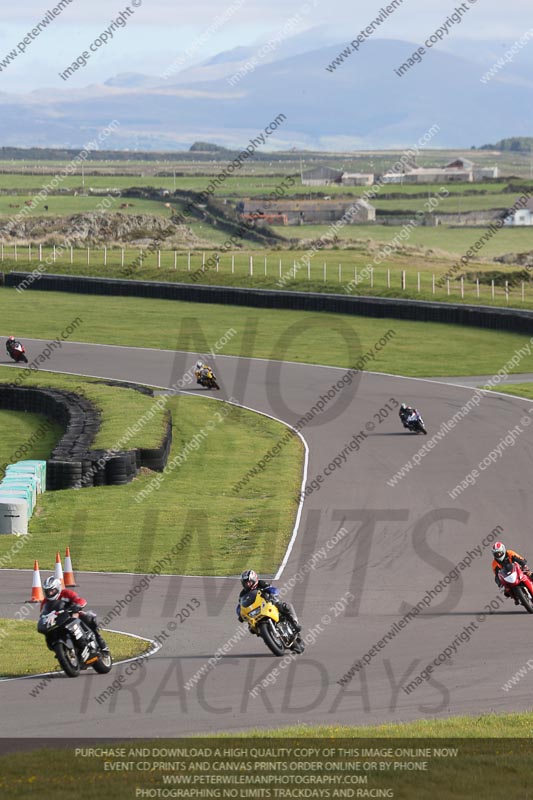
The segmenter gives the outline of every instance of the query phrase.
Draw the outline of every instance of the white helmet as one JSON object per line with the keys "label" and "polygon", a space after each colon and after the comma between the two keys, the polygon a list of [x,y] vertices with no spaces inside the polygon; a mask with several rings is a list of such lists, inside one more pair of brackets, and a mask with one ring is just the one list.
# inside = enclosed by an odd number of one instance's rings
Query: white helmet
{"label": "white helmet", "polygon": [[52,576],[45,580],[43,587],[43,591],[47,599],[53,600],[53,599],[57,598],[61,591],[61,584],[60,580]]}
{"label": "white helmet", "polygon": [[196,369],[198,370],[202,369],[203,365],[203,362],[200,360],[198,360],[196,364]]}

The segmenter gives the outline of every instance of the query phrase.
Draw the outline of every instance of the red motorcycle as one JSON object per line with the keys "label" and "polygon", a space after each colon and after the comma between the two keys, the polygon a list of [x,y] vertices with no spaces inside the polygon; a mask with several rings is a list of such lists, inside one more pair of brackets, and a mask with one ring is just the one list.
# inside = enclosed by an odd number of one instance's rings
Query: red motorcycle
{"label": "red motorcycle", "polygon": [[509,562],[500,569],[498,575],[500,583],[505,589],[508,596],[512,596],[522,604],[528,613],[533,614],[533,584],[530,577],[523,571],[518,563],[514,562]]}
{"label": "red motorcycle", "polygon": [[21,362],[28,363],[28,360],[25,354],[25,349],[23,345],[19,342],[15,342],[8,350],[10,356],[16,363]]}

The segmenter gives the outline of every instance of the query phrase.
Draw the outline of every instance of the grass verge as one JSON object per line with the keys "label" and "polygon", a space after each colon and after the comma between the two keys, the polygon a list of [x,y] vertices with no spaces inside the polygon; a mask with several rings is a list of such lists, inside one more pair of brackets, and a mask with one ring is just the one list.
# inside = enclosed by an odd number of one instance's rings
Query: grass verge
{"label": "grass verge", "polygon": [[533,383],[520,383],[516,384],[506,383],[501,385],[496,389],[489,387],[493,391],[498,391],[498,393],[515,395],[533,400]]}
{"label": "grass verge", "polygon": [[[530,342],[528,336],[472,327],[388,319],[377,319],[347,315],[273,309],[257,309],[225,305],[132,298],[78,295],[63,293],[26,291],[20,296],[14,289],[0,289],[0,311],[6,330],[16,330],[19,337],[53,338],[79,314],[83,320],[75,335],[78,341],[136,346],[140,344],[206,354],[233,328],[234,332],[220,350],[222,354],[348,367],[353,367],[364,354],[369,354],[364,369],[417,377],[459,375],[492,374],[498,371],[520,347]],[[529,357],[522,360],[513,372],[533,371],[533,359]],[[376,350],[377,342],[391,329],[396,333],[383,348]],[[143,341],[139,342],[139,331],[143,331]],[[83,362],[80,358],[79,369],[83,372]]]}
{"label": "grass verge", "polygon": [[[168,464],[178,455],[181,464],[160,474],[143,469],[131,484],[49,492],[39,498],[39,510],[30,523],[31,541],[11,556],[10,567],[31,567],[36,557],[43,570],[52,569],[55,552],[70,546],[75,569],[150,573],[158,560],[167,556],[174,545],[185,540],[178,555],[170,557],[163,570],[168,573],[216,575],[241,573],[252,557],[260,572],[273,573],[281,561],[293,528],[302,473],[303,447],[299,439],[293,436],[261,474],[261,482],[252,482],[236,495],[230,491],[268,450],[287,433],[285,426],[261,415],[207,399],[182,395],[172,398],[168,404],[173,418],[173,442]],[[14,537],[4,535],[0,540],[0,557],[11,552]],[[195,443],[193,438],[203,430],[206,437]],[[159,489],[153,483],[161,478]]]}
{"label": "grass verge", "polygon": [[[58,667],[58,663],[53,653],[46,647],[45,638],[36,631],[36,622],[28,621],[22,621],[0,618],[0,635],[2,642],[0,650],[0,678],[17,677],[53,671]],[[149,649],[151,643],[121,634],[106,632],[105,637],[115,662],[139,655]]]}
{"label": "grass verge", "polygon": [[526,766],[530,760],[533,747],[529,738],[509,738],[524,735],[523,714],[479,718],[475,721],[482,731],[487,726],[500,731],[496,738],[485,738],[480,731],[464,739],[459,732],[471,724],[468,718],[398,725],[393,732],[383,732],[382,728],[300,727],[271,732],[247,732],[245,736],[175,739],[76,742],[76,758],[73,745],[53,749],[53,740],[48,740],[46,749],[0,757],[0,791],[13,800],[33,797],[37,791],[61,800],[71,797],[73,790],[81,800],[113,800],[124,797],[394,797],[400,800],[432,800],[436,797],[446,800],[468,800],[478,793],[488,800],[499,800],[510,795],[527,798],[529,779]]}

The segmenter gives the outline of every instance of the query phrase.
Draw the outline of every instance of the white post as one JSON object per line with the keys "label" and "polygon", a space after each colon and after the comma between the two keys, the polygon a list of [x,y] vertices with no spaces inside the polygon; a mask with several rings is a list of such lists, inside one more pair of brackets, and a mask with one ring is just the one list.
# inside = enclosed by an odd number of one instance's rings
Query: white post
{"label": "white post", "polygon": [[31,248],[31,244],[29,244],[28,247],[28,260],[31,261],[32,259]]}
{"label": "white post", "polygon": [[70,263],[73,264],[73,248],[71,245],[70,250]]}
{"label": "white post", "polygon": [[124,266],[125,254],[124,250],[125,249],[121,248],[121,264],[122,268]]}
{"label": "white post", "polygon": [[219,266],[220,258],[219,254],[216,254],[215,259],[216,267],[216,271],[218,274],[219,270]]}
{"label": "white post", "polygon": [[104,246],[104,266],[107,266],[107,248],[108,247]]}
{"label": "white post", "polygon": [[327,266],[326,262],[324,262],[323,267],[323,281],[326,282],[327,280]]}
{"label": "white post", "polygon": [[339,271],[338,278],[339,282],[342,282],[342,266],[343,265],[339,264]]}
{"label": "white post", "polygon": [[525,300],[525,285],[523,281],[521,284],[521,297],[523,303]]}
{"label": "white post", "polygon": [[435,294],[435,274],[433,274],[432,277],[432,294]]}
{"label": "white post", "polygon": [[254,256],[250,255],[249,260],[249,275],[252,276],[253,276],[253,257]]}
{"label": "white post", "polygon": [[373,288],[374,286],[374,269],[372,268],[370,268],[370,287]]}
{"label": "white post", "polygon": [[189,250],[188,255],[188,267],[187,265],[188,271],[190,271],[191,259],[191,254]]}
{"label": "white post", "polygon": [[493,301],[495,298],[495,288],[494,279],[492,279],[491,282],[491,297]]}
{"label": "white post", "polygon": [[42,244],[39,244],[39,261],[42,262]]}
{"label": "white post", "polygon": [[405,292],[406,286],[406,271],[404,270],[402,270],[402,275],[401,273],[402,281],[402,290],[404,290]]}
{"label": "white post", "polygon": [[281,278],[282,274],[282,261],[280,257],[279,262],[279,278]]}
{"label": "white post", "polygon": [[174,270],[177,270],[177,251],[174,251]]}
{"label": "white post", "polygon": [[265,256],[264,259],[264,271],[265,277],[267,274],[267,256]]}
{"label": "white post", "polygon": [[421,290],[420,273],[421,272],[418,272],[417,275],[417,290],[419,294]]}
{"label": "white post", "polygon": [[87,263],[89,266],[90,262],[90,249],[88,246],[87,251]]}
{"label": "white post", "polygon": [[460,280],[461,286],[461,298],[464,299],[464,276],[461,276]]}
{"label": "white post", "polygon": [[391,272],[389,267],[387,270],[387,288],[390,289],[391,287]]}
{"label": "white post", "polygon": [[356,288],[358,284],[358,280],[357,267],[354,267],[354,272],[355,288]]}
{"label": "white post", "polygon": [[161,268],[161,252],[162,251],[158,250],[157,260],[157,264],[158,268]]}
{"label": "white post", "polygon": [[17,245],[15,242],[14,247],[14,258],[16,262],[18,260],[17,251]]}
{"label": "white post", "polygon": [[202,255],[202,271],[205,272],[205,252],[203,252]]}
{"label": "white post", "polygon": [[56,246],[54,243],[53,248],[53,263],[57,262],[56,261]]}
{"label": "white post", "polygon": [[506,301],[508,304],[509,300],[509,287],[507,279],[505,282],[505,289]]}
{"label": "white post", "polygon": [[143,257],[143,252],[141,248],[139,255],[139,265],[142,269]]}
{"label": "white post", "polygon": [[447,294],[449,297],[450,293],[450,281],[448,277],[446,282],[447,286]]}
{"label": "white post", "polygon": [[232,255],[232,274],[234,274],[235,270],[235,257],[233,253]]}
{"label": "white post", "polygon": [[480,287],[479,278],[477,278],[476,281],[476,295],[478,299],[480,296]]}
{"label": "white post", "polygon": [[311,278],[311,261],[309,257],[307,264],[307,276],[309,282]]}

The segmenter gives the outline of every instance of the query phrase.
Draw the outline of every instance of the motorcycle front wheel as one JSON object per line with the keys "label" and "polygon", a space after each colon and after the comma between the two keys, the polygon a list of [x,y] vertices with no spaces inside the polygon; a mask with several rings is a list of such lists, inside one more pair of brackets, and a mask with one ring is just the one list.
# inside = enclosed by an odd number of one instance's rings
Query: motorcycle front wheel
{"label": "motorcycle front wheel", "polygon": [[112,667],[112,656],[108,653],[106,654],[100,654],[97,662],[92,664],[93,668],[97,673],[104,674],[108,673]]}
{"label": "motorcycle front wheel", "polygon": [[260,626],[260,634],[267,646],[273,654],[279,657],[284,655],[285,647],[273,624],[265,623]]}
{"label": "motorcycle front wheel", "polygon": [[528,613],[533,614],[533,602],[531,597],[529,593],[526,588],[522,586],[515,587],[515,594],[520,603],[523,605]]}
{"label": "motorcycle front wheel", "polygon": [[80,672],[80,666],[78,657],[74,648],[67,648],[62,642],[58,642],[54,649],[59,662],[66,675],[70,677],[77,677]]}

